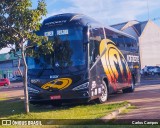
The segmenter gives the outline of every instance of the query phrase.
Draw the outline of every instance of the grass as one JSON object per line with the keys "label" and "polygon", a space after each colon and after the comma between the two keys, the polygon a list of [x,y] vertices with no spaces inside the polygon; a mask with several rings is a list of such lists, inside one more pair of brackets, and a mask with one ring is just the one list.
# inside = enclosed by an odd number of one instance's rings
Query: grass
{"label": "grass", "polygon": [[[24,109],[24,105],[23,101],[1,100],[0,103],[0,118],[11,119],[94,119],[102,117],[108,113],[109,113],[114,110],[127,104],[127,102],[118,103],[112,104],[89,104],[83,105],[73,106],[58,108],[50,108],[52,107],[47,108],[46,106],[35,107],[37,106],[30,105],[30,112],[29,114],[25,114]],[[112,128],[110,127],[118,128],[122,128],[126,127],[129,128],[133,128],[136,126],[132,125],[47,125],[43,126],[7,126],[7,128],[63,128],[91,128],[89,127],[96,128]],[[160,126],[142,125],[135,125],[139,128],[148,128],[148,126],[151,128],[157,128]],[[130,109],[134,109],[136,108],[135,106],[131,106]],[[0,126],[0,128],[6,128],[6,126]]]}
{"label": "grass", "polygon": [[4,101],[0,101],[0,118],[20,119],[94,119],[99,118],[104,116],[108,113],[121,107],[127,104],[127,102],[118,103],[112,104],[89,104],[74,106],[65,107],[57,108],[48,108],[45,106],[35,107],[37,106],[30,105],[30,112],[29,114],[25,114],[24,109],[24,102],[22,101],[12,101],[2,100]]}
{"label": "grass", "polygon": [[[108,113],[117,109],[127,104],[127,102],[118,103],[112,104],[88,104],[69,106],[64,106],[60,108],[56,108],[45,106],[36,106],[30,105],[30,112],[29,114],[25,114],[24,107],[24,102],[21,100],[17,101],[9,100],[1,100],[0,103],[0,119],[13,119],[11,120],[20,119],[27,119],[31,120],[32,119],[36,120],[41,119],[96,119],[104,116]],[[73,122],[73,120],[64,120],[67,121],[63,124],[75,124],[79,123],[83,125],[84,124],[91,124],[90,120],[83,120],[86,122],[80,122],[76,120],[76,123]],[[60,127],[58,126],[51,126],[51,125],[48,127]],[[18,126],[11,126],[11,128],[17,127]],[[38,127],[36,126],[31,126],[34,128]],[[44,126],[37,126],[39,127],[43,128]]]}

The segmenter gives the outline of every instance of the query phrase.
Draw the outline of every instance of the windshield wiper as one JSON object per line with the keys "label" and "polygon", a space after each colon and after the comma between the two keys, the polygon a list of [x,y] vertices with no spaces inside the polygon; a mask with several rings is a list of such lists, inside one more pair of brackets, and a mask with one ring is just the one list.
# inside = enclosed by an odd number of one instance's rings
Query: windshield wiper
{"label": "windshield wiper", "polygon": [[46,67],[43,63],[43,67],[40,72],[39,71],[37,77],[41,77],[43,73],[46,68]]}
{"label": "windshield wiper", "polygon": [[37,77],[41,77],[45,70],[49,70],[50,69],[54,72],[53,66],[52,68],[45,68],[47,67],[44,63],[43,66],[42,70],[38,73]]}
{"label": "windshield wiper", "polygon": [[67,70],[67,74],[68,73],[72,75],[74,75],[74,73],[69,70],[69,67],[61,67],[62,70]]}

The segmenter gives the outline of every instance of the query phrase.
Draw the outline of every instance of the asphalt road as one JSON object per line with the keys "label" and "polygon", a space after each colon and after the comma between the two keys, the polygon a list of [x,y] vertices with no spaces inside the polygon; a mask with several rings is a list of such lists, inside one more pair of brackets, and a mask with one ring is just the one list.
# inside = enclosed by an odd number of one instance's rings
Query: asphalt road
{"label": "asphalt road", "polygon": [[3,87],[5,86],[0,86],[0,99],[5,98],[17,98],[24,97],[23,85],[22,82],[20,83],[11,83],[11,85],[10,85],[6,87],[7,86]]}
{"label": "asphalt road", "polygon": [[109,103],[124,101],[128,101],[129,102],[137,108],[130,111],[126,114],[122,114],[117,117],[116,119],[159,119],[160,121],[160,80],[146,80],[141,83],[141,84],[137,86],[134,93],[130,93],[124,94],[121,92],[120,92],[117,94],[111,95],[108,102]]}
{"label": "asphalt road", "polygon": [[[121,102],[126,101],[130,102],[131,104],[136,106],[136,109],[134,109],[128,113],[124,115],[120,115],[116,118],[119,119],[160,119],[160,80],[144,80],[140,85],[136,86],[135,92],[133,93],[129,93],[123,94],[121,91],[116,94],[113,94],[109,96],[109,99],[107,103],[106,104],[117,102]],[[22,83],[14,83],[7,87],[0,87],[0,98],[17,98],[22,97],[24,96],[23,87]]]}

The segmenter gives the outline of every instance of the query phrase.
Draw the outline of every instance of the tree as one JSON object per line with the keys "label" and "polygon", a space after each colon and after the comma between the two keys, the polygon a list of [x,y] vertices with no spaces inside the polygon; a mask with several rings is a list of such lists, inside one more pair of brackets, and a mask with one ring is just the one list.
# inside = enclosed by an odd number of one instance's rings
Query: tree
{"label": "tree", "polygon": [[[40,29],[40,21],[42,20],[42,16],[45,16],[47,12],[46,9],[46,5],[44,0],[40,0],[38,1],[38,5],[36,9],[33,9],[32,6],[31,0],[1,0],[0,5],[0,49],[6,47],[11,47],[11,51],[15,53],[20,50],[22,59],[24,65],[24,69],[23,76],[25,103],[25,110],[27,114],[29,111],[28,91],[27,84],[27,71],[26,56],[27,50],[30,55],[34,54],[33,53],[33,49],[29,49],[35,46],[40,46],[45,52],[51,50],[52,50],[52,44],[48,42],[44,45],[42,45],[42,42],[46,41],[46,38],[42,36],[38,36],[33,32]],[[29,41],[29,45],[25,45],[27,41]]]}

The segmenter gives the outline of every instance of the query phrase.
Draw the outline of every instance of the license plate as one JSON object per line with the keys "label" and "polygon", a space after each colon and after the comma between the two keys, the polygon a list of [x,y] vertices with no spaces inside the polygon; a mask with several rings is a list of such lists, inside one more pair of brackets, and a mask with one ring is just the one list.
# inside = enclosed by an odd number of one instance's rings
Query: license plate
{"label": "license plate", "polygon": [[52,100],[61,99],[61,95],[57,95],[53,96],[50,96],[51,101]]}

